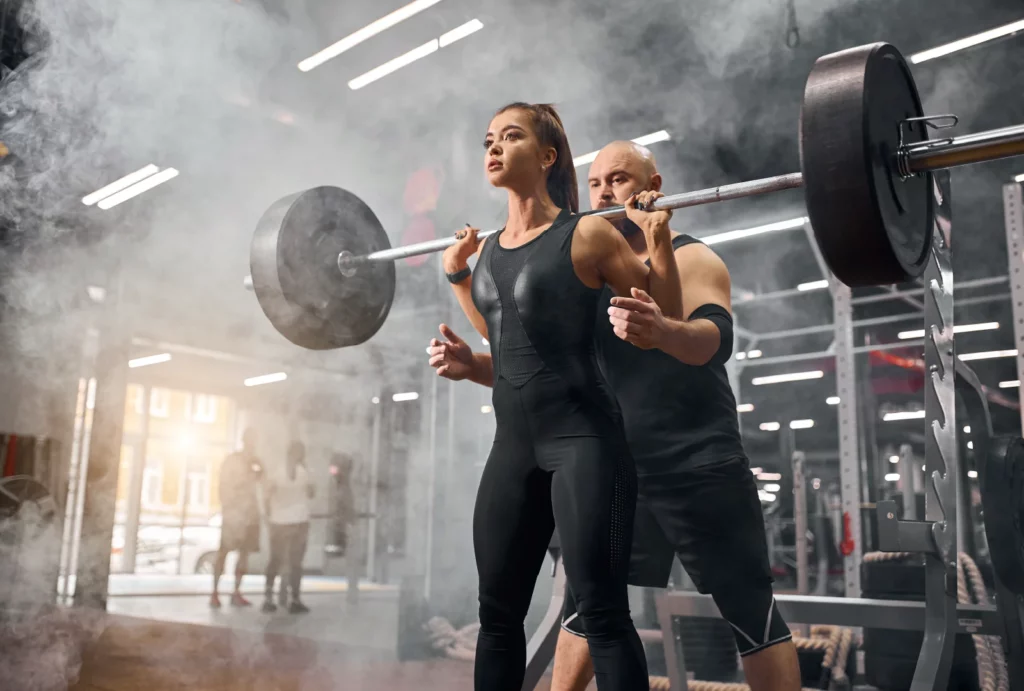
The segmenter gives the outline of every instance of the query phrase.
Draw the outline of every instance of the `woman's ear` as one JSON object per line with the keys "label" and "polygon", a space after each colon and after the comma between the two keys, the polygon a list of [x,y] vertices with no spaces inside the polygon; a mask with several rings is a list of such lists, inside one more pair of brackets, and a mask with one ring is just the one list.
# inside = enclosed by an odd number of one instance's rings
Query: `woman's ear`
{"label": "woman's ear", "polygon": [[542,167],[546,170],[554,166],[557,160],[558,156],[556,149],[553,147],[548,147],[544,152],[542,159]]}

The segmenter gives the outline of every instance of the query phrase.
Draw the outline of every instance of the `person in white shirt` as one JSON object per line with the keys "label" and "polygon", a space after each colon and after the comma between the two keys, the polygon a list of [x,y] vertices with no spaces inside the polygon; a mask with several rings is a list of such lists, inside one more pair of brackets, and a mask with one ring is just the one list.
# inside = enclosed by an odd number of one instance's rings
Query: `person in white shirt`
{"label": "person in white shirt", "polygon": [[264,488],[267,505],[270,537],[270,557],[267,565],[265,599],[262,610],[270,614],[278,609],[273,600],[273,585],[283,564],[288,570],[282,575],[281,598],[282,607],[287,604],[287,589],[292,593],[288,612],[295,614],[309,612],[300,597],[302,566],[308,538],[310,514],[310,501],[315,492],[305,462],[305,445],[298,441],[294,441],[289,445],[285,466],[267,474]]}

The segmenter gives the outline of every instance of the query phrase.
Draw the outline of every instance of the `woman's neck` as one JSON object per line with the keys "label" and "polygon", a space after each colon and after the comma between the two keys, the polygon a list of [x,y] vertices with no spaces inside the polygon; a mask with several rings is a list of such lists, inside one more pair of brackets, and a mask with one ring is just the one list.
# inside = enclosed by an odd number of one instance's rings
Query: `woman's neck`
{"label": "woman's neck", "polygon": [[542,187],[541,191],[535,190],[526,195],[514,190],[509,190],[509,205],[508,218],[505,229],[508,234],[515,235],[528,232],[552,224],[557,217],[560,210],[551,199],[546,190]]}

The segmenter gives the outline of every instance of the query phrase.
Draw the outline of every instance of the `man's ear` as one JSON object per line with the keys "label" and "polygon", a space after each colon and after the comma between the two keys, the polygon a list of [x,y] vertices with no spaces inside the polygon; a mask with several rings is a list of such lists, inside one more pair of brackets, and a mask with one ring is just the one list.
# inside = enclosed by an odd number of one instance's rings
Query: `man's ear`
{"label": "man's ear", "polygon": [[650,191],[660,192],[662,187],[662,178],[660,174],[654,173],[650,179],[648,187]]}

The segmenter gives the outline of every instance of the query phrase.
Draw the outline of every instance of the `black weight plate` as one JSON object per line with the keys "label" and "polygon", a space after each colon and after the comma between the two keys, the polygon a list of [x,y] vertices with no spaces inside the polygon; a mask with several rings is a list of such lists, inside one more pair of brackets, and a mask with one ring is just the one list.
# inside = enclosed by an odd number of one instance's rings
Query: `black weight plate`
{"label": "black weight plate", "polygon": [[1024,440],[1018,437],[1002,436],[993,438],[981,477],[981,491],[986,535],[993,567],[1000,579],[1010,590],[1018,595],[1024,595]]}
{"label": "black weight plate", "polygon": [[369,207],[352,193],[336,187],[318,187],[279,200],[260,218],[251,248],[250,265],[254,291],[265,314],[279,332],[296,345],[315,350],[331,349],[361,344],[374,335],[385,321],[393,301],[395,288],[395,267],[393,262],[360,263],[349,275],[342,275],[336,262],[341,251],[362,255],[391,247],[385,231]]}
{"label": "black weight plate", "polygon": [[[808,212],[817,241],[826,263],[839,280],[850,286],[886,285],[921,276],[927,263],[934,229],[934,201],[931,174],[900,180],[893,158],[898,148],[901,121],[924,114],[909,65],[891,44],[875,43],[818,58],[806,84],[800,119],[800,154]],[[906,144],[928,139],[923,123],[904,126]]]}

